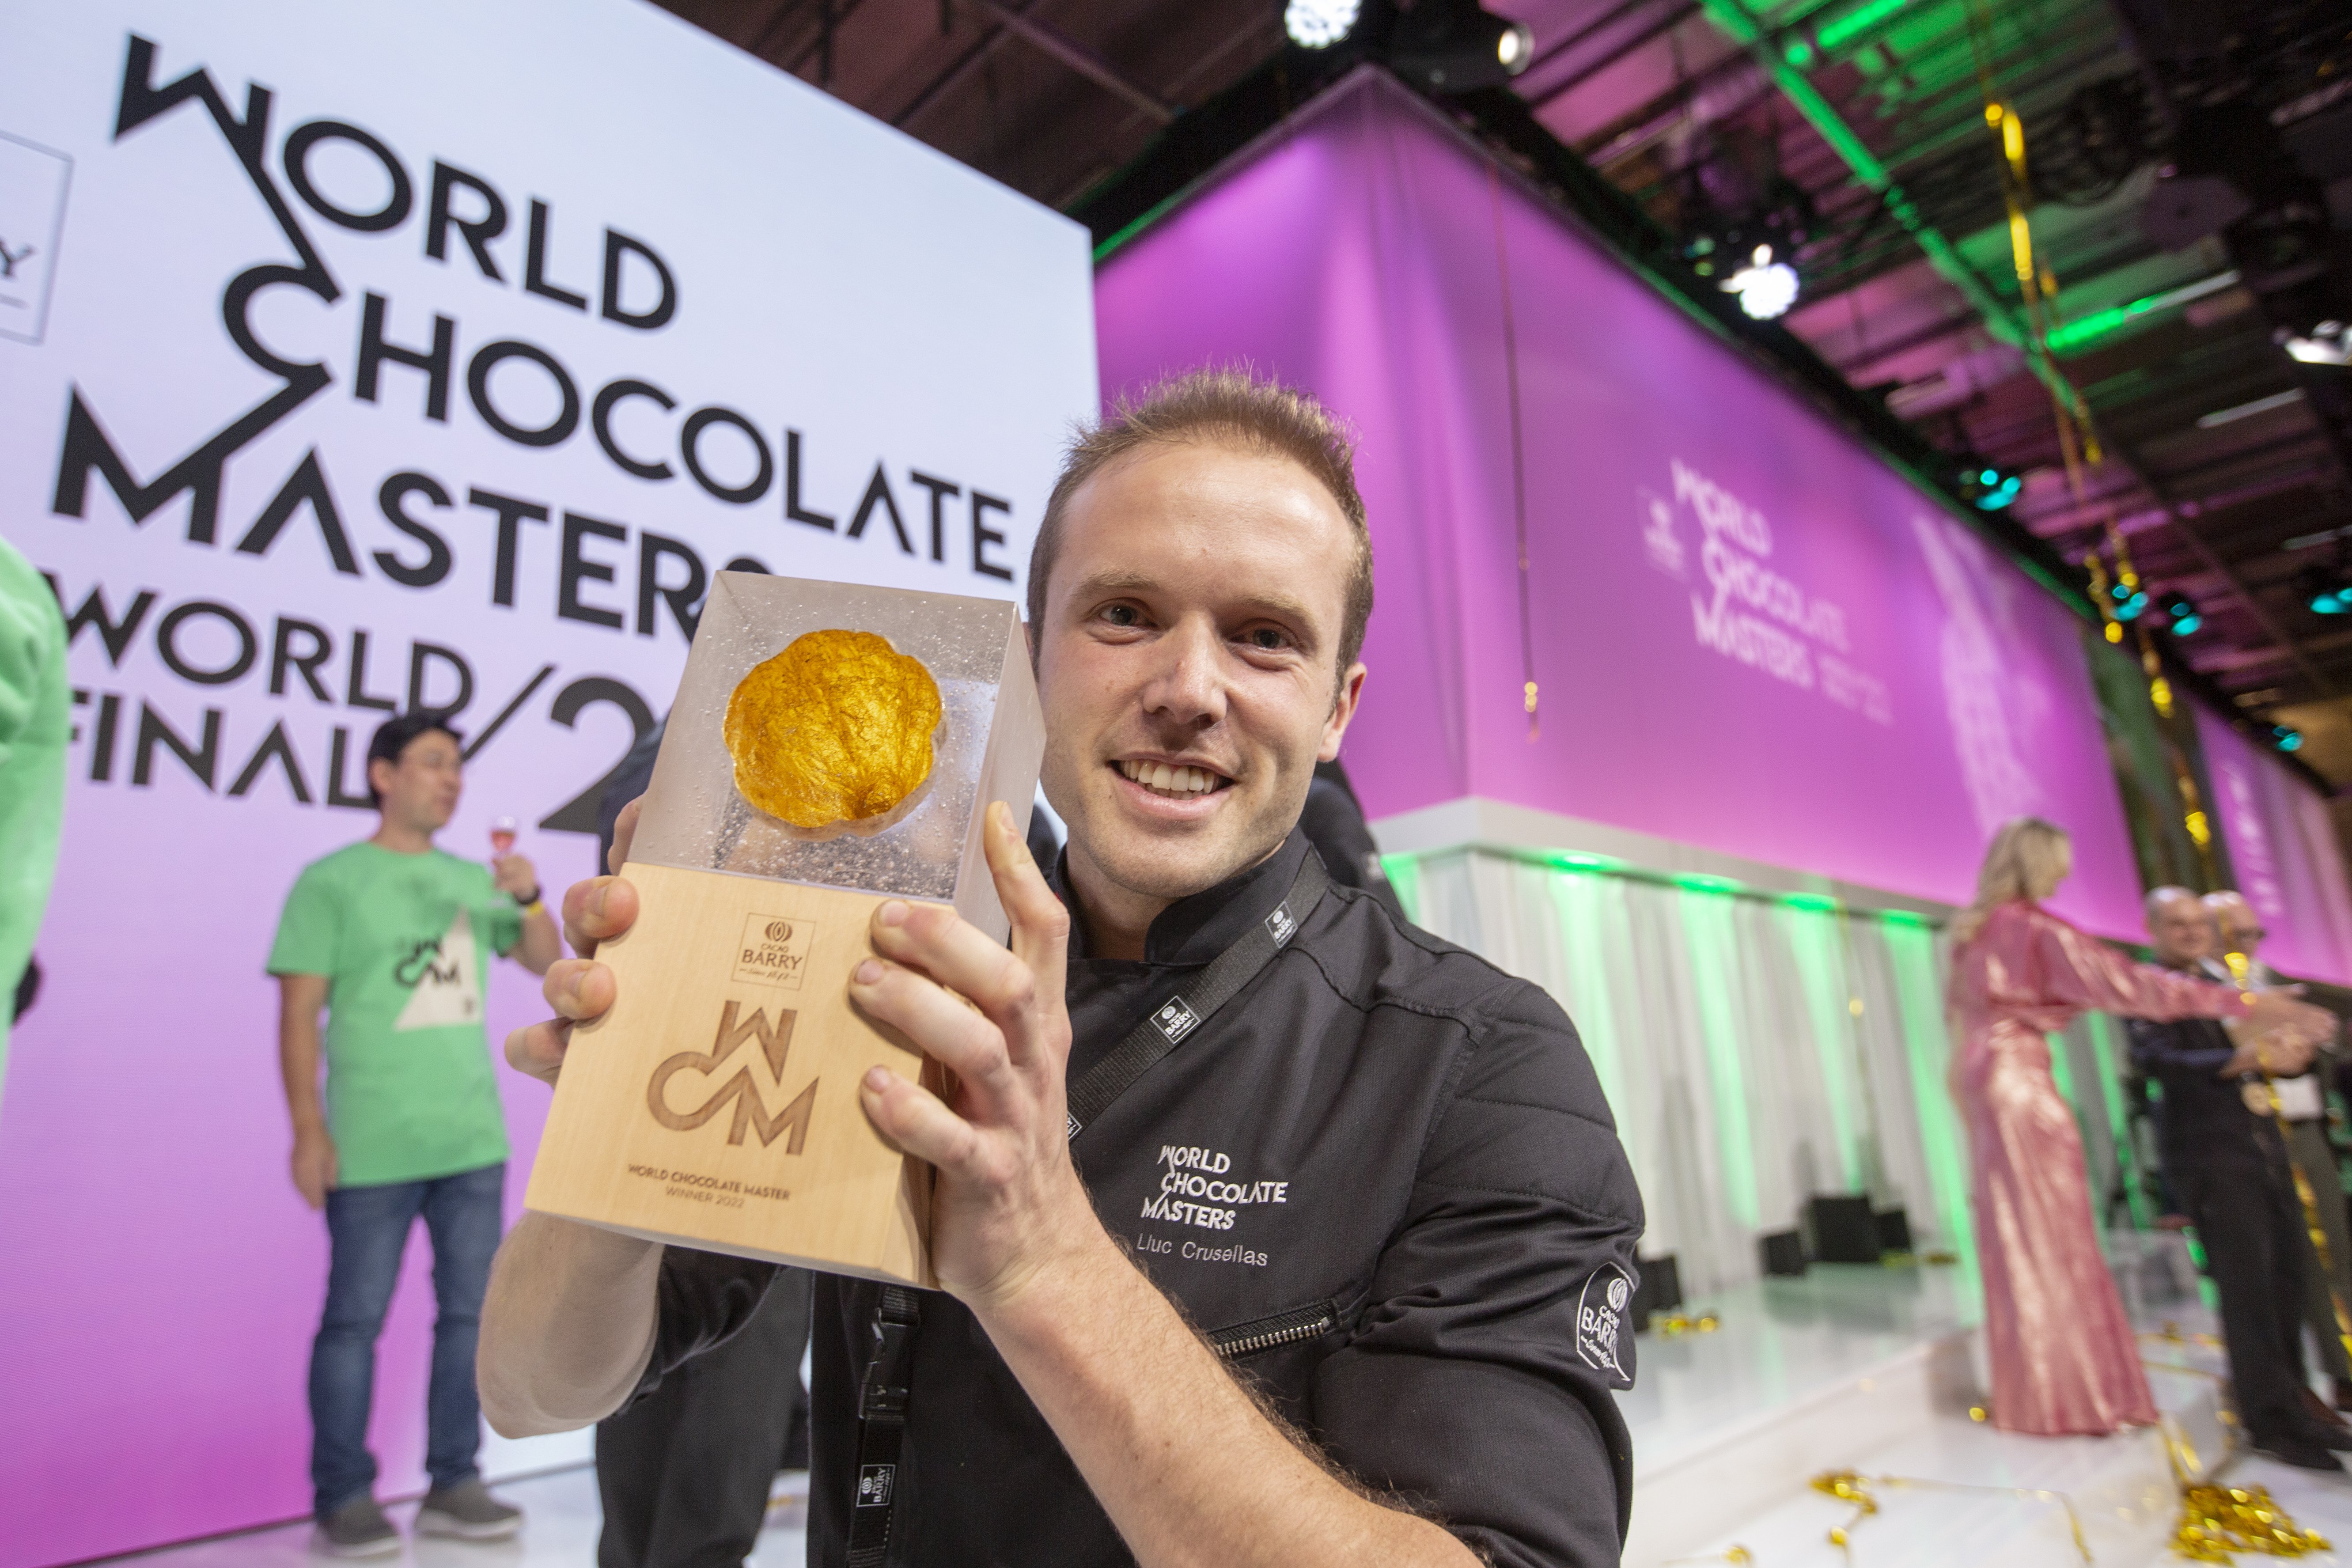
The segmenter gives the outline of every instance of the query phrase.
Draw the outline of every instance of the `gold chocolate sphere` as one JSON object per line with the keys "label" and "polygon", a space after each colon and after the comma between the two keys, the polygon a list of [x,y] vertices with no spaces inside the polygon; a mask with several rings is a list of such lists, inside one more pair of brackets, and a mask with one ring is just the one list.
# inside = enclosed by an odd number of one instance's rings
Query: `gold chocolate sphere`
{"label": "gold chocolate sphere", "polygon": [[755,807],[796,826],[811,829],[881,816],[893,810],[923,784],[933,765],[932,737],[943,713],[937,682],[919,660],[897,652],[884,637],[866,632],[829,629],[807,633],[745,675],[730,697],[724,724],[724,739],[733,761],[737,788]]}

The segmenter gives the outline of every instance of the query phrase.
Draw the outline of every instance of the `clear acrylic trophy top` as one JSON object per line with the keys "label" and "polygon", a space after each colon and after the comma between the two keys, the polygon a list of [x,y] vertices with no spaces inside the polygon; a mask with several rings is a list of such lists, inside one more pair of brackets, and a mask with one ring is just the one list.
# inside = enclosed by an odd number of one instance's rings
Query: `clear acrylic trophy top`
{"label": "clear acrylic trophy top", "polygon": [[[981,805],[1006,799],[1019,826],[1026,823],[1042,752],[1042,726],[1015,605],[1003,601],[728,572],[717,574],[698,625],[632,847],[632,860],[950,902],[984,929],[1004,930],[980,846]],[[899,808],[872,821],[814,830],[798,828],[753,806],[739,791],[723,729],[730,698],[746,674],[806,633],[832,629],[875,633],[926,667],[939,688],[944,715],[934,735],[932,772]]]}

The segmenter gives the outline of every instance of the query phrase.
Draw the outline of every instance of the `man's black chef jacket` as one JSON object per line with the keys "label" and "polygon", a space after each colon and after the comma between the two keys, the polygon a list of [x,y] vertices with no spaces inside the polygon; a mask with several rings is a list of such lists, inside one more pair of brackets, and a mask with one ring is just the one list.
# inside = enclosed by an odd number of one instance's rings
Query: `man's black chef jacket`
{"label": "man's black chef jacket", "polygon": [[[1212,1342],[1251,1344],[1274,1328],[1321,1327],[1231,1361],[1328,1455],[1363,1482],[1426,1510],[1499,1565],[1615,1563],[1631,1503],[1631,1443],[1610,1390],[1631,1385],[1634,1342],[1625,1316],[1643,1211],[1596,1075],[1568,1019],[1542,991],[1397,920],[1370,895],[1334,885],[1285,949],[1246,986],[1082,1131],[1072,1154],[1104,1225]],[[1111,1564],[1133,1559],[1048,1426],[967,1309],[941,1292],[922,1294],[889,1561],[905,1564]],[[1075,930],[1067,983],[1075,1083],[1171,990],[1280,905],[1309,848],[1296,830],[1273,859],[1223,885],[1174,904],[1153,921],[1142,963],[1087,958]],[[856,1467],[856,1395],[873,1350],[878,1285],[820,1275],[814,1323],[810,1563],[835,1568],[844,1563]],[[671,1247],[662,1260],[658,1342],[640,1391],[740,1324],[768,1283],[770,1265]]]}

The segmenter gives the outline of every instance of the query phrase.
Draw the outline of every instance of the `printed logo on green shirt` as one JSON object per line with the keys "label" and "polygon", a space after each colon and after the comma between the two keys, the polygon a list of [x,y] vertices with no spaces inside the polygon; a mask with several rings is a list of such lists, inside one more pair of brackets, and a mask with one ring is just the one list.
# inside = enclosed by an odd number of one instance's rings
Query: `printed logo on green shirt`
{"label": "printed logo on green shirt", "polygon": [[467,910],[460,907],[444,936],[415,941],[394,968],[394,983],[410,989],[409,998],[394,1024],[394,1032],[479,1022],[483,1012],[476,951]]}

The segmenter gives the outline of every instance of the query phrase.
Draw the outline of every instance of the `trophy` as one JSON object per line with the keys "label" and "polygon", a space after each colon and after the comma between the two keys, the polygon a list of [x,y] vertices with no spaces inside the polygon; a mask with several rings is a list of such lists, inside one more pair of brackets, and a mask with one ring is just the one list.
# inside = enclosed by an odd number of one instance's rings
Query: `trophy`
{"label": "trophy", "polygon": [[845,994],[849,973],[868,955],[872,910],[887,898],[942,903],[1000,941],[1009,931],[983,852],[985,811],[999,800],[1025,826],[1043,754],[1044,725],[1017,610],[1010,602],[729,573],[717,575],[693,642],[624,873],[641,898],[635,927],[597,952],[619,981],[616,1006],[577,1030],[555,1091],[525,1198],[528,1208],[660,1241],[917,1286],[932,1285],[927,1245],[931,1169],[886,1144],[862,1110],[858,1080],[877,1063],[940,1088],[939,1069],[900,1035],[854,1009]]}

